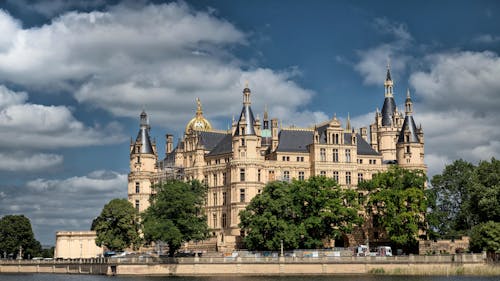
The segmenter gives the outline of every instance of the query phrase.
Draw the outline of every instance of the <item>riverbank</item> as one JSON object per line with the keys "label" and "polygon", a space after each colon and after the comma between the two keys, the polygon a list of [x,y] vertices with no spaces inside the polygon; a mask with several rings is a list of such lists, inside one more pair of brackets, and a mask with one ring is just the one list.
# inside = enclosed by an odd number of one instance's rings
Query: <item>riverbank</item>
{"label": "riverbank", "polygon": [[412,256],[380,257],[335,257],[313,258],[277,257],[245,258],[238,257],[216,258],[182,258],[163,260],[149,258],[143,259],[88,259],[65,261],[0,261],[0,273],[42,273],[75,274],[159,276],[220,276],[224,275],[269,276],[314,275],[371,275],[375,274],[390,275],[419,275],[423,276],[438,275],[444,276],[455,275],[500,276],[500,264],[488,264],[482,255],[465,254],[449,256]]}

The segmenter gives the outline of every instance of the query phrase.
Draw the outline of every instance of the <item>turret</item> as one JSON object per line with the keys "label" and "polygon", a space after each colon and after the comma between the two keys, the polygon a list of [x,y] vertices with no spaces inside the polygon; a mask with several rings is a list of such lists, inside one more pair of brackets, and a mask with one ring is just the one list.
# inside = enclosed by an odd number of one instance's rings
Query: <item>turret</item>
{"label": "turret", "polygon": [[144,211],[149,205],[149,198],[153,191],[151,190],[153,176],[157,171],[157,151],[155,142],[151,142],[149,120],[145,110],[140,115],[140,128],[136,140],[131,142],[130,147],[130,172],[128,178],[128,200],[134,205],[138,211]]}
{"label": "turret", "polygon": [[424,149],[423,140],[420,140],[420,134],[423,138],[423,132],[421,128],[417,128],[412,115],[413,113],[413,106],[409,90],[408,88],[405,103],[405,119],[399,134],[396,147],[397,153],[397,161],[401,167],[424,170],[426,169],[424,162]]}

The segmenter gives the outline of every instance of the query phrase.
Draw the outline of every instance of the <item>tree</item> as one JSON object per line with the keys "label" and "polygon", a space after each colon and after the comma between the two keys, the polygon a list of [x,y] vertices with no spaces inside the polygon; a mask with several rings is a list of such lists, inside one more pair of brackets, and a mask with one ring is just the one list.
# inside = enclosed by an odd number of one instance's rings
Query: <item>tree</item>
{"label": "tree", "polygon": [[97,235],[96,241],[96,245],[105,247],[114,251],[121,251],[131,246],[136,250],[141,244],[141,239],[139,233],[138,212],[128,200],[124,199],[113,199],[103,207],[101,214],[93,221],[92,226]]}
{"label": "tree", "polygon": [[429,216],[432,228],[436,230],[440,237],[452,237],[460,235],[466,235],[477,225],[491,221],[500,222],[500,162],[492,157],[491,162],[485,161],[481,161],[477,167],[469,163],[462,160],[457,160],[452,164],[446,166],[442,174],[434,176],[432,180],[432,187],[430,191],[434,201]]}
{"label": "tree", "polygon": [[426,177],[422,171],[413,171],[393,166],[387,172],[375,174],[371,180],[359,183],[358,188],[362,190],[368,191],[368,197],[366,205],[366,212],[373,217],[380,226],[383,227],[391,241],[408,252],[415,252],[417,247],[417,240],[421,231],[426,230],[425,215],[427,207],[427,199],[424,192],[425,187]]}
{"label": "tree", "polygon": [[306,181],[281,182],[277,181],[267,184],[262,193],[253,198],[245,210],[240,212],[240,226],[245,233],[244,241],[247,248],[251,250],[279,250],[282,244],[285,249],[306,248],[318,248],[323,247],[325,241],[341,237],[343,234],[351,232],[354,225],[362,224],[362,218],[358,215],[359,205],[357,201],[357,192],[347,189],[340,188],[334,180],[323,177],[312,177]]}
{"label": "tree", "polygon": [[441,237],[452,238],[465,234],[474,224],[479,219],[470,213],[472,180],[475,170],[475,165],[460,159],[455,161],[450,165],[446,166],[442,174],[436,175],[431,180],[432,186],[429,190],[429,194],[433,198],[431,207],[432,211],[429,215],[430,227],[437,232],[437,236]]}
{"label": "tree", "polygon": [[206,239],[208,236],[208,227],[206,218],[203,209],[206,193],[206,187],[198,181],[184,182],[176,180],[170,180],[165,183],[154,186],[156,194],[151,200],[151,205],[145,212],[143,218],[143,230],[146,241],[151,242],[161,241],[167,243],[169,250],[169,256],[173,256],[181,246],[183,242]]}
{"label": "tree", "polygon": [[12,255],[12,258],[17,258],[21,246],[23,258],[38,256],[41,251],[41,244],[35,239],[29,219],[23,215],[8,215],[0,218],[0,255]]}
{"label": "tree", "polygon": [[472,228],[470,238],[470,250],[474,252],[480,252],[485,251],[489,252],[500,253],[500,222],[489,221],[478,225]]}
{"label": "tree", "polygon": [[471,215],[476,218],[475,222],[476,224],[491,221],[500,222],[500,161],[492,157],[491,162],[485,161],[481,161],[475,170],[474,176],[472,178],[472,186],[469,206]]}

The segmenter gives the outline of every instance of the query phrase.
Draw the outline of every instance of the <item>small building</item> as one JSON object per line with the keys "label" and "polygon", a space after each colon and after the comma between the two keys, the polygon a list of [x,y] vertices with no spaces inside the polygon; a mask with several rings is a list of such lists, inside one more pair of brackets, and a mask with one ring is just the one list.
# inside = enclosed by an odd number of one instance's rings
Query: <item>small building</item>
{"label": "small building", "polygon": [[57,258],[70,259],[87,258],[91,258],[95,257],[102,256],[104,251],[102,247],[97,246],[95,242],[96,238],[96,231],[57,231],[56,234],[56,243],[54,257]]}
{"label": "small building", "polygon": [[469,242],[470,240],[468,236],[464,236],[459,239],[449,240],[419,240],[419,255],[440,254],[451,254],[467,252],[469,248]]}

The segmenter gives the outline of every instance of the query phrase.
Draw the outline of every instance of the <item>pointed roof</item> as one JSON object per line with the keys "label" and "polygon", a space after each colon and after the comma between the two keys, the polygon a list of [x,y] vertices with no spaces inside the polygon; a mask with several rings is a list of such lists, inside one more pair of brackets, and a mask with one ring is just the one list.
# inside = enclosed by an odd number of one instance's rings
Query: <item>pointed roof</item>
{"label": "pointed roof", "polygon": [[394,113],[396,110],[396,105],[395,101],[393,97],[385,97],[384,102],[381,113],[382,115],[382,126],[391,126],[392,122],[392,118]]}
{"label": "pointed roof", "polygon": [[407,132],[409,133],[409,137],[410,137],[408,142],[413,143],[417,143],[420,141],[417,132],[417,127],[414,121],[413,116],[409,115],[406,115],[405,118],[403,125],[399,134],[398,141],[398,143],[405,143],[405,136]]}
{"label": "pointed roof", "polygon": [[390,66],[388,64],[387,68],[386,77],[386,81],[392,81],[390,70]]}
{"label": "pointed roof", "polygon": [[143,154],[154,154],[149,133],[150,128],[149,124],[149,120],[145,111],[143,110],[141,114],[140,115],[140,129],[137,136],[136,141],[141,143],[141,148],[140,153]]}
{"label": "pointed roof", "polygon": [[241,133],[239,129],[242,125],[245,125],[245,130],[244,135],[255,135],[255,131],[254,126],[255,120],[252,109],[251,108],[250,96],[251,92],[247,85],[243,91],[244,98],[243,101],[243,105],[237,125],[237,129],[235,132],[235,136],[237,136]]}

